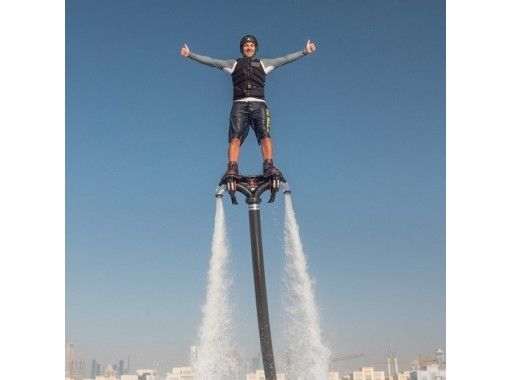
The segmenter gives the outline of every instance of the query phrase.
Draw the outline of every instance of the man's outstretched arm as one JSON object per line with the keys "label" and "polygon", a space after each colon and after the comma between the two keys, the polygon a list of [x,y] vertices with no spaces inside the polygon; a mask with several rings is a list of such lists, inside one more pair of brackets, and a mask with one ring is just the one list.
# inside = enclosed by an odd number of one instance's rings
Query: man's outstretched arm
{"label": "man's outstretched arm", "polygon": [[200,63],[217,68],[230,74],[232,73],[236,62],[235,60],[223,60],[212,58],[207,56],[201,55],[191,52],[187,45],[185,43],[181,50],[181,56],[188,58],[188,57]]}
{"label": "man's outstretched arm", "polygon": [[260,59],[263,65],[266,73],[267,74],[273,70],[278,67],[292,62],[304,56],[315,52],[316,50],[315,44],[309,40],[308,41],[304,49],[301,51],[286,55],[287,56],[271,59]]}

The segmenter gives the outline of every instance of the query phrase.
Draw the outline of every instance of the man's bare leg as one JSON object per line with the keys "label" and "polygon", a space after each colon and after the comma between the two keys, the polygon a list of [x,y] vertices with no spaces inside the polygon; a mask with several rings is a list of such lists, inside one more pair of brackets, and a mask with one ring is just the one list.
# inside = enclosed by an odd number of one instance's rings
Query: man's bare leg
{"label": "man's bare leg", "polygon": [[273,152],[272,142],[270,137],[266,137],[261,140],[261,150],[263,158],[264,161],[270,159],[268,160],[272,160]]}
{"label": "man's bare leg", "polygon": [[237,138],[233,138],[230,143],[229,145],[228,152],[228,161],[232,163],[232,161],[237,163],[239,161],[240,151],[241,141]]}
{"label": "man's bare leg", "polygon": [[[238,170],[238,162],[240,154],[240,150],[241,142],[238,138],[233,138],[230,143],[228,149],[228,162],[226,175],[237,175],[239,171]],[[234,187],[235,189],[235,185],[234,183]]]}

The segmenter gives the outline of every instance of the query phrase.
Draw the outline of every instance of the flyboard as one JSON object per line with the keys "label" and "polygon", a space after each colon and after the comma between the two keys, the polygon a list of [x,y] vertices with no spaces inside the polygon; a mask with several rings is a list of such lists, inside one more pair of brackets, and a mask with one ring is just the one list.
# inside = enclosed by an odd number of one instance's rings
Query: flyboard
{"label": "flyboard", "polygon": [[290,187],[279,170],[274,172],[260,175],[224,175],[221,180],[217,188],[216,197],[223,197],[224,193],[228,192],[231,198],[232,204],[237,205],[236,192],[239,192],[245,196],[248,205],[254,280],[258,324],[265,378],[268,380],[277,380],[276,374],[270,328],[264,266],[261,231],[260,212],[261,195],[266,191],[270,191],[270,197],[268,203],[274,202],[277,193],[280,189],[285,193],[290,193]]}

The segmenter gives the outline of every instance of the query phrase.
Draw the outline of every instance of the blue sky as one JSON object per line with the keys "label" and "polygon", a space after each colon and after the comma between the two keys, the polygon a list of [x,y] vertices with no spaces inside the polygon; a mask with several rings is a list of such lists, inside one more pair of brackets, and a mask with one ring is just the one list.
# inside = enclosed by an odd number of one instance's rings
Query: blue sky
{"label": "blue sky", "polygon": [[[228,0],[214,5],[204,1],[79,1],[66,2],[66,339],[76,345],[78,355],[88,362],[94,357],[105,364],[129,357],[134,365],[167,367],[186,365],[189,345],[195,342],[204,298],[214,211],[214,188],[225,168],[228,118],[231,104],[231,81],[227,74],[180,57],[179,50],[184,42],[195,52],[220,58],[237,58],[239,38],[248,32],[259,38],[259,57],[275,57],[302,49],[309,38],[317,44],[317,53],[271,72],[265,89],[271,113],[276,165],[283,171],[293,190],[293,202],[316,291],[326,343],[335,354],[366,353],[364,358],[345,365],[383,361],[390,346],[400,358],[411,358],[445,346],[445,8],[443,1],[323,1],[318,4],[301,1],[242,3]],[[225,205],[231,244],[239,336],[248,355],[255,355],[258,346],[246,207]],[[278,334],[282,257],[283,204],[279,198],[275,205],[262,205],[264,248],[272,328]],[[260,151],[251,132],[242,149],[240,171],[253,172],[261,169]]]}

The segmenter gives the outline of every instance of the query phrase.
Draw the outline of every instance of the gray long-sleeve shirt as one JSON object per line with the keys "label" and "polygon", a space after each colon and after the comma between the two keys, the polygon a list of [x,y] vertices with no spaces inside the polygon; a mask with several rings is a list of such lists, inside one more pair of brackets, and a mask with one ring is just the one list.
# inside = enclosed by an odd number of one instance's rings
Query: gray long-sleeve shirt
{"label": "gray long-sleeve shirt", "polygon": [[[234,59],[225,60],[217,59],[202,55],[190,52],[189,57],[198,62],[207,65],[214,67],[227,73],[231,75],[234,72],[237,61]],[[289,54],[283,57],[268,59],[264,58],[260,60],[265,73],[268,74],[276,68],[283,65],[290,63],[308,54],[305,48],[304,50]]]}

